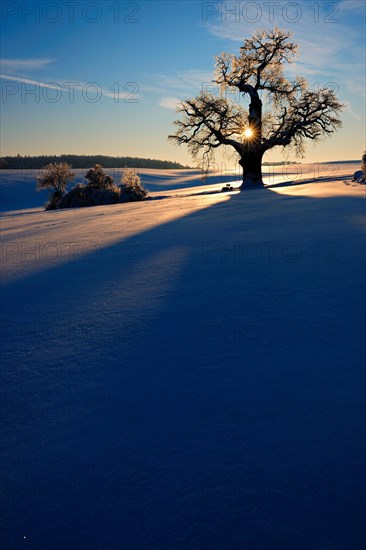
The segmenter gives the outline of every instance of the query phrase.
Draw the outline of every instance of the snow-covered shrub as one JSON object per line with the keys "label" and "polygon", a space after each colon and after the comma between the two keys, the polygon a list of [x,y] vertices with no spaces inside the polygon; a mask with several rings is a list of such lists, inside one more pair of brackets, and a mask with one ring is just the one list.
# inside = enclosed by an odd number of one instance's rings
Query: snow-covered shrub
{"label": "snow-covered shrub", "polygon": [[49,200],[45,205],[45,209],[48,210],[56,209],[60,207],[60,202],[66,189],[68,183],[74,180],[74,175],[69,164],[60,162],[62,163],[51,163],[42,168],[36,179],[36,189],[40,191],[48,188],[50,192]]}
{"label": "snow-covered shrub", "polygon": [[366,152],[364,152],[362,157],[361,164],[361,170],[359,170],[355,172],[353,177],[353,181],[360,183],[366,183]]}
{"label": "snow-covered shrub", "polygon": [[121,194],[120,201],[125,202],[140,201],[145,199],[147,195],[146,190],[142,187],[140,178],[138,175],[136,170],[131,168],[126,168],[123,172],[121,180],[120,190]]}
{"label": "snow-covered shrub", "polygon": [[95,167],[90,169],[85,176],[87,184],[79,184],[74,187],[65,195],[61,199],[59,207],[62,208],[69,208],[86,207],[102,205],[114,204],[119,202],[121,193],[119,187],[113,184],[113,180],[110,176],[106,175],[101,165],[96,163]]}
{"label": "snow-covered shrub", "polygon": [[85,178],[88,182],[87,185],[93,187],[97,189],[109,189],[113,187],[113,180],[110,176],[106,175],[101,165],[96,163],[95,167],[90,169],[85,176]]}
{"label": "snow-covered shrub", "polygon": [[147,193],[140,183],[140,178],[135,169],[125,169],[123,173],[120,186],[115,185],[112,178],[105,174],[101,165],[96,164],[94,168],[90,169],[85,176],[87,184],[78,184],[65,194],[66,186],[71,177],[75,177],[72,173],[68,173],[64,167],[65,180],[57,179],[58,172],[53,172],[51,168],[47,167],[47,171],[40,180],[39,189],[49,188],[52,184],[53,193],[45,209],[64,208],[74,208],[113,204],[120,202],[140,201],[147,197]]}
{"label": "snow-covered shrub", "polygon": [[78,184],[73,188],[64,196],[62,197],[59,208],[69,208],[86,207],[119,203],[120,198],[120,190],[117,186],[111,185],[107,188],[98,188],[92,185],[88,185]]}

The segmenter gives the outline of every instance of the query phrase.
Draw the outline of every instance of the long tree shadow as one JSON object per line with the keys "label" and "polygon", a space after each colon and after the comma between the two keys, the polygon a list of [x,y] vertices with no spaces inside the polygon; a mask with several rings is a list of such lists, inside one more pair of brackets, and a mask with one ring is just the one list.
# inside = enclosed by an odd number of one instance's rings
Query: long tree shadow
{"label": "long tree shadow", "polygon": [[[125,548],[290,548],[294,540],[303,540],[305,547],[358,544],[363,538],[362,478],[359,456],[362,425],[364,346],[357,331],[364,325],[364,269],[355,256],[362,255],[364,203],[358,196],[318,198],[280,194],[270,189],[232,195],[229,199],[103,248],[97,258],[79,259],[35,273],[6,285],[2,303],[11,325],[4,343],[3,405],[8,451],[5,464],[10,473],[8,516],[19,518],[6,534],[8,542],[18,530],[30,531],[42,521],[42,533],[32,531],[44,548],[59,532],[58,547],[75,547],[81,531],[85,547],[119,548],[122,535]],[[108,522],[108,532],[99,532],[100,522]]]}

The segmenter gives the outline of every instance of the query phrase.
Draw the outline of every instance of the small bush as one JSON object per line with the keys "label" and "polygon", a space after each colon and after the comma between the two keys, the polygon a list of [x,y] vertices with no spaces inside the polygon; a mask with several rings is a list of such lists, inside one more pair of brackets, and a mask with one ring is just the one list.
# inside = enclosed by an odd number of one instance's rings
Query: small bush
{"label": "small bush", "polygon": [[114,185],[113,180],[110,176],[106,175],[101,165],[97,163],[94,168],[90,169],[85,176],[85,178],[88,182],[87,185],[96,189],[100,189],[105,190],[111,189]]}
{"label": "small bush", "polygon": [[121,180],[120,191],[121,196],[120,197],[120,202],[128,202],[139,201],[144,200],[147,196],[147,191],[142,187],[140,178],[138,175],[136,170],[131,168],[126,168],[123,172]]}
{"label": "small bush", "polygon": [[60,208],[60,202],[69,182],[73,181],[74,175],[69,164],[60,162],[62,163],[51,163],[42,168],[39,174],[36,178],[36,189],[39,191],[46,189],[50,191],[49,202],[45,204],[45,209],[50,210]]}

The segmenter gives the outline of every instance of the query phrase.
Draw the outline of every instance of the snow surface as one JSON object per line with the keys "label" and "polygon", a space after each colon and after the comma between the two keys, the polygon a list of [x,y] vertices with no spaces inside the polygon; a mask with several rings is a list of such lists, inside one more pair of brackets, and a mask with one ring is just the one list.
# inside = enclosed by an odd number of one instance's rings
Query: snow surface
{"label": "snow surface", "polygon": [[1,393],[2,443],[2,548],[46,550],[169,550],[178,549],[329,550],[364,549],[365,477],[365,186],[351,181],[355,166],[345,165],[334,174],[328,166],[315,181],[309,166],[304,181],[287,181],[279,174],[263,190],[218,193],[223,183],[211,179],[203,186],[198,174],[145,170],[142,178],[156,191],[143,203],[46,212],[40,207],[45,198],[33,192],[33,172],[8,171],[2,185],[2,360]]}

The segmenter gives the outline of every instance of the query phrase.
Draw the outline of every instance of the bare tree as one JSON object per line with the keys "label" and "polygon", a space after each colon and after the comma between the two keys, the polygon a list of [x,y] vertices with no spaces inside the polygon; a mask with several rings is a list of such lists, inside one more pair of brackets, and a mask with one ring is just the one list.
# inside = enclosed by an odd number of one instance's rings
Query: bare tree
{"label": "bare tree", "polygon": [[37,190],[49,189],[51,193],[46,209],[55,209],[59,207],[59,204],[69,182],[73,181],[74,175],[69,164],[60,162],[62,163],[51,163],[42,168],[36,179],[37,186]]}
{"label": "bare tree", "polygon": [[[342,125],[338,115],[343,107],[332,89],[325,86],[315,90],[310,90],[305,79],[300,76],[291,81],[283,75],[283,64],[292,62],[298,46],[291,41],[292,33],[276,29],[269,31],[256,31],[252,37],[245,40],[238,56],[226,53],[219,55],[216,59],[216,77],[214,82],[220,86],[220,96],[202,92],[198,97],[183,102],[178,108],[181,118],[175,121],[177,132],[168,138],[179,145],[186,144],[195,159],[201,158],[204,163],[209,164],[212,160],[216,149],[223,146],[231,146],[236,152],[243,171],[243,182],[241,188],[262,186],[262,159],[265,152],[275,147],[293,147],[298,156],[304,156],[304,143],[306,139],[317,140],[332,133]],[[249,110],[224,96],[226,91],[242,94],[249,99]]]}

